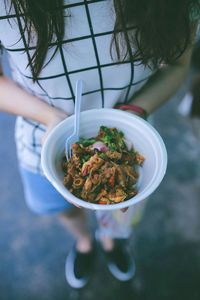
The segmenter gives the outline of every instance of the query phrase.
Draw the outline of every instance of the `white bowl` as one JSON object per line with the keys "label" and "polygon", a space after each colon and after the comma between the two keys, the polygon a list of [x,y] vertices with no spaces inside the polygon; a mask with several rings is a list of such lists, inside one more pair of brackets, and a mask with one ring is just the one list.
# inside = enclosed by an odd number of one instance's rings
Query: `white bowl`
{"label": "white bowl", "polygon": [[148,122],[137,116],[117,109],[93,109],[81,113],[80,136],[85,138],[94,137],[96,136],[101,125],[109,127],[114,127],[120,130],[124,133],[126,139],[132,143],[136,151],[142,154],[145,158],[143,166],[139,168],[139,180],[137,186],[138,190],[138,194],[129,200],[115,204],[103,205],[90,203],[74,196],[63,184],[64,173],[61,166],[61,162],[64,152],[66,138],[73,132],[74,116],[70,116],[55,127],[48,136],[43,146],[41,161],[44,173],[47,178],[61,195],[67,200],[76,204],[79,206],[94,210],[113,210],[128,207],[137,203],[148,197],[160,184],[165,174],[167,165],[167,152],[163,140],[159,134]]}

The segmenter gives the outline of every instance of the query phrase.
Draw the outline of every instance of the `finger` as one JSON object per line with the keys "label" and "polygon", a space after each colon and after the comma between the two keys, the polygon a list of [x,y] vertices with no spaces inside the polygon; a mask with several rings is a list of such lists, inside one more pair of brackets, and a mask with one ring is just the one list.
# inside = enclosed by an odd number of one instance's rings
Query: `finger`
{"label": "finger", "polygon": [[127,211],[129,207],[125,207],[127,208],[122,208],[121,210],[123,213]]}
{"label": "finger", "polygon": [[65,200],[69,202],[71,204],[75,206],[80,209],[82,208],[82,207],[73,202],[68,200],[68,199],[65,198]]}
{"label": "finger", "polygon": [[71,202],[73,205],[80,209],[82,208],[82,207],[78,205],[73,203],[74,202]]}

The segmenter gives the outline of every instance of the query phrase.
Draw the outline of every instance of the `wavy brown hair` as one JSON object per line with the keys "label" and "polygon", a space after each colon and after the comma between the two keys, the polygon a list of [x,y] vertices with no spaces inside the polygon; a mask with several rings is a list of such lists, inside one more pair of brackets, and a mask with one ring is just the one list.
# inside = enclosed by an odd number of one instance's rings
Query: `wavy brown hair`
{"label": "wavy brown hair", "polygon": [[[162,63],[170,64],[175,62],[182,54],[191,42],[191,32],[193,24],[191,21],[191,14],[192,10],[199,10],[198,0],[113,0],[116,17],[113,34],[110,46],[110,53],[113,60],[117,59],[121,61],[128,59],[132,61],[139,61],[139,63],[146,65],[150,64],[155,67]],[[30,46],[32,35],[36,33],[37,37],[37,43],[35,51],[30,59],[30,63],[34,80],[36,80],[43,66],[47,51],[53,41],[56,46],[55,53],[64,36],[65,28],[65,19],[70,15],[64,15],[63,0],[11,0],[17,15],[22,17],[25,24],[21,31],[28,32],[27,45]]]}
{"label": "wavy brown hair", "polygon": [[[198,0],[125,0],[114,0],[114,4],[116,13],[116,21],[114,30],[114,34],[111,45],[111,53],[114,44],[117,55],[117,58],[120,59],[128,57],[132,60],[137,60],[146,65],[150,63],[155,67],[159,66],[160,63],[172,64],[180,57],[191,42],[192,30],[194,28],[195,22],[191,19],[200,15]],[[127,26],[134,28],[131,30],[126,30]]]}

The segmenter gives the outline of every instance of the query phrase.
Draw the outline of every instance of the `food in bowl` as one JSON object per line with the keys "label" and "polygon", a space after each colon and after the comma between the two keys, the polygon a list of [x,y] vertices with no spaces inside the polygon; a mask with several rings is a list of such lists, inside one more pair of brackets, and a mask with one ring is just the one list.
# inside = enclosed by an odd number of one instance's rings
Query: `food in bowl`
{"label": "food in bowl", "polygon": [[136,184],[139,176],[138,170],[138,166],[142,166],[145,159],[141,154],[136,151],[132,145],[128,145],[123,133],[115,128],[109,128],[105,126],[101,126],[97,136],[86,139],[82,138],[76,143],[72,145],[72,156],[68,162],[64,157],[63,162],[64,178],[63,182],[69,191],[77,197],[86,201],[98,204],[112,204],[121,202],[129,199],[137,194]]}

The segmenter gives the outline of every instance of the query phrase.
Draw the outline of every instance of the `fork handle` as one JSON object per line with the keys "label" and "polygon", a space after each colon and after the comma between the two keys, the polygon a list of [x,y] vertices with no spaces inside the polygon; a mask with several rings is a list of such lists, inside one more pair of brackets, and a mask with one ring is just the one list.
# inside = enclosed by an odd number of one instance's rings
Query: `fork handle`
{"label": "fork handle", "polygon": [[74,128],[74,133],[78,135],[79,137],[80,121],[80,117],[81,103],[82,91],[83,85],[83,81],[81,80],[77,80],[76,85],[76,89],[75,106],[75,111]]}

